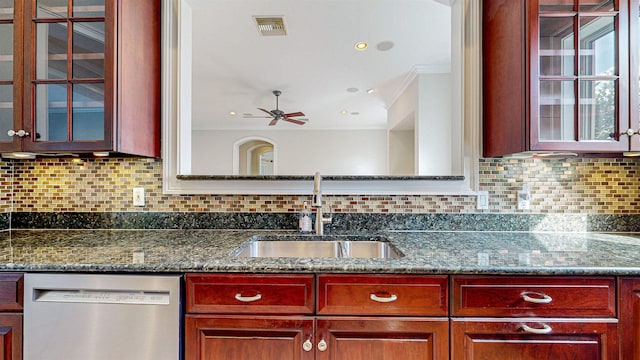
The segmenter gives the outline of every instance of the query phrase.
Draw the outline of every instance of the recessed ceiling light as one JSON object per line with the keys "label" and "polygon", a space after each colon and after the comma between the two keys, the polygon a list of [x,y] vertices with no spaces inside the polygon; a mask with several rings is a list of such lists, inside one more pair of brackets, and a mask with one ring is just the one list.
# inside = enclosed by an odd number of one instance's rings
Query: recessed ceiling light
{"label": "recessed ceiling light", "polygon": [[238,114],[234,111],[230,111],[229,114],[229,115],[234,116]]}
{"label": "recessed ceiling light", "polygon": [[366,42],[362,41],[358,42],[354,45],[354,47],[355,49],[359,51],[363,51],[367,49],[368,45]]}
{"label": "recessed ceiling light", "polygon": [[340,113],[340,114],[345,115],[349,114],[348,113],[348,111],[346,110],[342,110]]}
{"label": "recessed ceiling light", "polygon": [[355,93],[359,91],[359,89],[354,87],[349,87],[351,88],[347,88],[346,91],[351,93]]}
{"label": "recessed ceiling light", "polygon": [[370,88],[365,91],[367,92],[365,93],[370,94],[374,92],[374,89],[372,88]]}

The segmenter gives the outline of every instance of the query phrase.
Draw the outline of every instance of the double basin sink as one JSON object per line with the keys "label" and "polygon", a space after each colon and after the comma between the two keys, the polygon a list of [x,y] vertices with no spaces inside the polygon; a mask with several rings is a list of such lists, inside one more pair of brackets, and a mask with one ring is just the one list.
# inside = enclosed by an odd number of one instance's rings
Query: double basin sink
{"label": "double basin sink", "polygon": [[287,236],[268,235],[264,236],[254,236],[245,244],[236,250],[233,254],[238,257],[275,257],[298,258],[378,258],[387,259],[404,257],[402,253],[382,237],[348,236],[333,236],[329,235],[321,236],[308,235],[294,236]]}

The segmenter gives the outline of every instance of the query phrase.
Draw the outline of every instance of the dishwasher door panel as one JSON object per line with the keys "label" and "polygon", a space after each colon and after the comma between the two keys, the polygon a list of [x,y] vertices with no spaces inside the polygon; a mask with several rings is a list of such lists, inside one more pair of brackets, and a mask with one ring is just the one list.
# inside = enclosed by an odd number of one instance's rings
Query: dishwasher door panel
{"label": "dishwasher door panel", "polygon": [[84,360],[88,359],[97,360],[127,359],[136,360],[180,360],[180,276],[108,275],[60,274],[26,274],[24,286],[25,291],[24,328],[24,360]]}

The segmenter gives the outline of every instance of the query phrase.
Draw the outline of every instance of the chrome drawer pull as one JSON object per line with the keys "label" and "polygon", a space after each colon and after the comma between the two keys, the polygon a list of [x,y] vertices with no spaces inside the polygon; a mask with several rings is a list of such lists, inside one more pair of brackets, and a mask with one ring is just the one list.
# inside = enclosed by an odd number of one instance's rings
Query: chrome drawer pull
{"label": "chrome drawer pull", "polygon": [[235,295],[235,299],[242,302],[252,302],[260,300],[262,297],[262,296],[259,292],[257,295],[249,297],[245,297],[241,295],[243,294],[238,293]]}
{"label": "chrome drawer pull", "polygon": [[552,332],[552,328],[549,325],[545,324],[541,324],[543,327],[539,329],[537,328],[533,328],[525,324],[521,325],[522,330],[529,333],[536,334],[548,334]]}
{"label": "chrome drawer pull", "polygon": [[370,294],[370,299],[377,302],[384,303],[388,303],[396,301],[398,298],[396,295],[392,294],[388,297],[380,297],[375,294],[371,293],[373,294]]}
{"label": "chrome drawer pull", "polygon": [[[547,304],[551,303],[553,299],[549,296],[545,294],[534,292],[525,292],[521,293],[521,298],[525,301],[538,304]],[[529,295],[533,295],[535,297],[533,297]]]}

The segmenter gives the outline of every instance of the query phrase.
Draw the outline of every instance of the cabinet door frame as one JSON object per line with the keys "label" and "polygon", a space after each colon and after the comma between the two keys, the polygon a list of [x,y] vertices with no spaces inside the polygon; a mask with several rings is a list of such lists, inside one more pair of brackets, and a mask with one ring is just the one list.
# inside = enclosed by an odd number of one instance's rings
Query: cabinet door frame
{"label": "cabinet door frame", "polygon": [[[65,84],[67,88],[67,132],[69,137],[73,130],[72,125],[69,121],[72,117],[72,96],[71,85],[88,83],[81,79],[73,79],[72,74],[67,74],[67,79],[53,80],[36,80],[36,23],[43,23],[52,22],[47,19],[35,19],[33,15],[36,8],[36,0],[24,0],[25,5],[23,17],[24,67],[23,88],[24,86],[23,123],[24,130],[30,134],[23,138],[22,150],[29,151],[105,151],[114,149],[113,137],[114,95],[114,73],[116,68],[115,57],[117,25],[117,0],[105,0],[105,8],[104,21],[105,31],[103,87],[104,91],[104,124],[102,140],[57,141],[37,140],[36,135],[36,103],[35,84]],[[70,12],[66,18],[68,24],[92,18],[74,17]],[[67,55],[73,55],[71,44],[73,31],[68,30]],[[68,12],[73,11],[70,2]],[[67,59],[69,65],[72,61]]]}
{"label": "cabinet door frame", "polygon": [[[13,77],[12,81],[0,81],[0,85],[13,85],[13,115],[12,128],[8,129],[0,129],[0,132],[4,135],[10,130],[19,131],[22,127],[23,99],[23,71],[24,67],[23,52],[23,22],[24,0],[13,0],[14,15],[12,20],[0,20],[0,24],[13,24]],[[9,152],[19,150],[21,146],[22,140],[19,136],[13,136],[10,141],[0,141],[0,152]]]}
{"label": "cabinet door frame", "polygon": [[[636,131],[640,131],[640,81],[637,79],[640,79],[640,0],[629,0],[629,19],[630,69],[630,82],[629,86],[630,90],[630,127]],[[640,134],[636,134],[630,138],[630,151],[640,151]]]}
{"label": "cabinet door frame", "polygon": [[[375,317],[353,316],[318,316],[316,320],[316,334],[314,346],[317,360],[326,360],[340,358],[349,359],[353,358],[338,349],[338,343],[349,338],[356,338],[365,342],[369,339],[385,340],[398,341],[398,339],[404,339],[412,341],[421,340],[432,343],[431,353],[425,354],[427,359],[447,359],[449,351],[449,322],[448,317]],[[317,344],[321,341],[325,341],[327,350],[321,350]]]}
{"label": "cabinet door frame", "polygon": [[281,340],[285,338],[294,342],[294,350],[295,356],[292,360],[314,360],[314,349],[303,350],[303,343],[308,340],[313,343],[313,338],[315,322],[313,317],[305,316],[267,316],[233,315],[200,315],[186,314],[185,319],[185,333],[184,338],[185,360],[198,360],[203,359],[204,341],[206,337],[216,334],[230,338],[246,334],[247,338],[258,336],[263,339],[271,337]]}
{"label": "cabinet door frame", "polygon": [[[579,46],[575,49],[574,64],[574,76],[569,78],[573,78],[575,100],[573,117],[574,135],[574,140],[563,140],[541,141],[539,132],[540,118],[539,104],[540,99],[539,48],[539,18],[539,0],[528,0],[529,44],[528,48],[529,54],[529,117],[530,151],[572,151],[596,153],[601,152],[623,152],[629,150],[629,137],[625,135],[619,136],[617,141],[605,141],[579,140],[579,100],[580,96],[578,84],[582,75],[579,75]],[[616,127],[613,131],[619,134],[625,132],[629,127],[629,89],[627,81],[629,77],[629,20],[627,15],[629,12],[627,0],[613,0],[618,9],[616,27],[618,56],[616,58],[618,71],[616,108]],[[578,16],[576,12],[568,11],[553,15]],[[574,21],[574,36],[578,34],[579,25]],[[598,13],[596,11],[593,15],[614,13],[608,12]],[[550,80],[561,80],[553,77],[546,77]]]}

